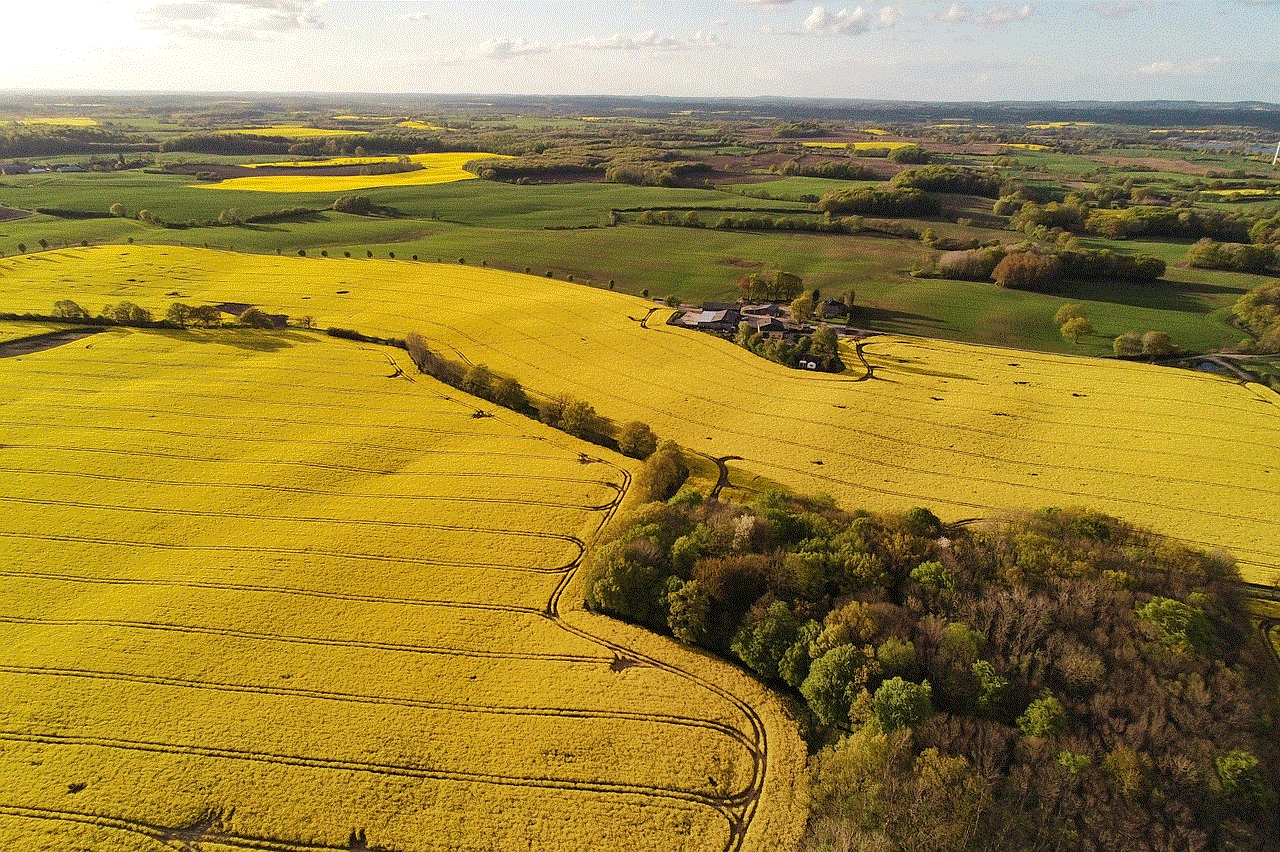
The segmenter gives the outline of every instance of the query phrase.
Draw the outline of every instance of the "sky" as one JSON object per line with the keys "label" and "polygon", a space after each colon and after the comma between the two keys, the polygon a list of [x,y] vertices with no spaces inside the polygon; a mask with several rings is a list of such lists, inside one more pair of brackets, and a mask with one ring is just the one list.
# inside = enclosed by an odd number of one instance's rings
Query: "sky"
{"label": "sky", "polygon": [[941,101],[1158,99],[1280,102],[1280,0],[1105,0],[1101,2],[929,2],[925,0],[818,4],[811,0],[516,0],[512,2],[351,2],[340,0],[47,0],[6,13],[6,47],[0,57],[0,88],[13,89],[564,95],[770,96]]}

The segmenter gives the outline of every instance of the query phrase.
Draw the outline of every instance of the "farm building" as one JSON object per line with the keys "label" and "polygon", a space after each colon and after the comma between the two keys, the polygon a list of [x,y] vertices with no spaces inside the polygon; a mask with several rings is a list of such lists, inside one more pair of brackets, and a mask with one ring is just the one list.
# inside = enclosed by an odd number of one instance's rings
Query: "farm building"
{"label": "farm building", "polygon": [[719,303],[706,303],[701,308],[686,311],[675,321],[680,325],[705,331],[716,332],[735,332],[741,315],[736,305]]}
{"label": "farm building", "polygon": [[843,301],[835,299],[827,299],[820,304],[819,315],[825,319],[833,319],[842,318],[848,315],[848,308]]}

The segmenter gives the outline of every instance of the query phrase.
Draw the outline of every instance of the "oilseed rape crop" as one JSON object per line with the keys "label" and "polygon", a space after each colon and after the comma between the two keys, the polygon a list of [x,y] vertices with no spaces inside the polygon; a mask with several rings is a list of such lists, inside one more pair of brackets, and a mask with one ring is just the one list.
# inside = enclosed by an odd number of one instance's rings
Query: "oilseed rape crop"
{"label": "oilseed rape crop", "polygon": [[793,842],[804,816],[789,785],[802,774],[804,748],[764,689],[732,669],[608,620],[573,610],[575,570],[584,548],[627,496],[631,463],[506,410],[494,408],[412,372],[405,354],[298,331],[111,329],[59,347],[0,360],[1,539],[7,556],[0,570],[0,685],[0,848],[144,850],[167,848],[297,850],[770,849]]}
{"label": "oilseed rape crop", "polygon": [[281,124],[268,126],[239,128],[217,131],[224,134],[247,135],[279,136],[291,138],[311,138],[333,136],[351,135],[360,132],[355,130],[324,128],[300,125]]}
{"label": "oilseed rape crop", "polygon": [[840,149],[851,148],[857,150],[872,150],[895,149],[916,144],[911,142],[895,141],[877,141],[858,141],[842,142],[820,141],[808,141],[802,142],[803,147],[830,149]]}
{"label": "oilseed rape crop", "polygon": [[[406,171],[377,174],[354,174],[348,175],[316,174],[256,175],[232,178],[218,182],[204,182],[193,185],[201,188],[290,193],[313,192],[345,192],[375,187],[432,185],[477,178],[462,167],[471,160],[497,158],[501,155],[472,152],[448,152],[409,155],[409,159],[419,168]],[[256,168],[296,168],[359,165],[376,162],[394,162],[396,158],[338,158],[332,161],[300,162],[252,164]]]}
{"label": "oilseed rape crop", "polygon": [[546,278],[451,264],[248,256],[194,249],[134,246],[67,250],[0,260],[0,273],[15,310],[45,310],[61,297],[92,304],[123,299],[160,307],[174,291],[187,300],[249,302],[294,315],[313,314],[319,326],[337,325],[383,335],[423,334],[429,344],[517,377],[535,394],[567,393],[590,402],[614,422],[646,421],[660,434],[713,457],[734,456],[736,484],[779,483],[806,492],[827,491],[846,505],[888,510],[924,504],[955,520],[1047,505],[1083,505],[1139,523],[1202,548],[1224,547],[1236,555],[1246,579],[1269,583],[1280,562],[1280,542],[1272,515],[1280,457],[1274,392],[1205,374],[1110,360],[1077,358],[913,338],[875,337],[860,348],[868,368],[849,350],[843,360],[855,367],[842,376],[805,374],[766,361],[726,341],[663,324],[668,312],[644,300]]}

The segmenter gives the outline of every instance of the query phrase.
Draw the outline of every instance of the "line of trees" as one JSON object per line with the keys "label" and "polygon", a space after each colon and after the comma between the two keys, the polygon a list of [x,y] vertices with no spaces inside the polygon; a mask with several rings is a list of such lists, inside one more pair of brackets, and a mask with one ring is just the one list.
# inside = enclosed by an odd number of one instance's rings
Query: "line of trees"
{"label": "line of trees", "polygon": [[643,460],[651,456],[660,443],[648,424],[637,421],[627,422],[618,427],[599,414],[590,403],[565,394],[553,395],[537,403],[531,400],[518,379],[495,372],[483,364],[473,364],[449,358],[437,350],[431,349],[420,334],[410,332],[403,341],[382,341],[404,348],[419,371],[459,390],[532,418],[580,439],[616,450],[627,456]]}
{"label": "line of trees", "polygon": [[818,206],[819,211],[833,215],[848,214],[913,218],[934,215],[940,211],[940,205],[935,197],[917,188],[894,186],[886,188],[877,187],[840,189],[825,194],[819,199]]}
{"label": "line of trees", "polygon": [[1243,348],[1247,351],[1264,352],[1280,352],[1280,284],[1264,284],[1255,288],[1239,298],[1233,307],[1236,323],[1252,335],[1254,340],[1244,342]]}
{"label": "line of trees", "polygon": [[1063,280],[1123,280],[1146,282],[1158,280],[1166,272],[1166,263],[1161,259],[1146,255],[1124,255],[1105,249],[1051,249],[1024,244],[1013,248],[1001,245],[941,253],[933,263],[933,274],[948,279],[976,281],[992,280],[1003,287],[1055,293]]}
{"label": "line of trees", "polygon": [[1258,245],[1243,243],[1224,243],[1216,242],[1206,237],[1198,241],[1189,248],[1183,261],[1190,267],[1227,270],[1251,273],[1260,273],[1276,267],[1278,262],[1277,249],[1271,245]]}

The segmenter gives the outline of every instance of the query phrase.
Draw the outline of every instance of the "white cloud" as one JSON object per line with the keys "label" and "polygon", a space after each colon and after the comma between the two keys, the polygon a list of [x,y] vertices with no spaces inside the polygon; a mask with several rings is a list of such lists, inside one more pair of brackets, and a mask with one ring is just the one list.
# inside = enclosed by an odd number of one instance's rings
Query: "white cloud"
{"label": "white cloud", "polygon": [[946,11],[935,17],[939,20],[953,24],[970,23],[975,23],[988,27],[997,27],[1014,21],[1021,20],[1031,17],[1035,14],[1035,9],[1030,3],[1018,8],[993,7],[980,12],[976,12],[970,8],[962,6],[958,3],[953,3]]}
{"label": "white cloud", "polygon": [[1192,60],[1167,60],[1154,62],[1140,69],[1138,73],[1149,76],[1179,77],[1204,75],[1220,68],[1225,64],[1225,60],[1219,55],[1211,58]]}
{"label": "white cloud", "polygon": [[543,43],[530,41],[522,37],[511,39],[503,38],[489,40],[468,50],[458,52],[442,60],[441,65],[459,65],[483,60],[502,61],[519,57],[534,56],[549,53],[552,49]]}
{"label": "white cloud", "polygon": [[880,11],[878,17],[880,25],[885,28],[891,28],[897,24],[903,14],[900,9],[893,6],[885,6]]}
{"label": "white cloud", "polygon": [[271,34],[303,29],[320,29],[325,26],[318,13],[316,0],[214,0],[210,2],[187,2],[183,0],[169,0],[141,7],[136,13],[139,28],[163,31],[190,38],[236,40],[260,40]]}
{"label": "white cloud", "polygon": [[698,32],[688,38],[681,38],[663,35],[654,30],[649,30],[632,35],[615,34],[607,37],[589,37],[567,44],[568,48],[595,50],[638,50],[643,49],[676,50],[707,49],[727,46],[720,37],[710,32]]}
{"label": "white cloud", "polygon": [[423,12],[412,12],[399,15],[393,16],[388,20],[407,22],[425,22],[431,20],[430,14]]}
{"label": "white cloud", "polygon": [[1029,3],[1017,9],[994,8],[985,13],[979,20],[984,26],[998,26],[1015,21],[1029,18],[1035,14],[1034,7]]}
{"label": "white cloud", "polygon": [[871,16],[864,8],[859,6],[852,11],[845,9],[830,13],[822,6],[814,8],[810,15],[803,21],[801,28],[803,33],[812,34],[839,35],[859,35],[868,31],[871,26]]}

